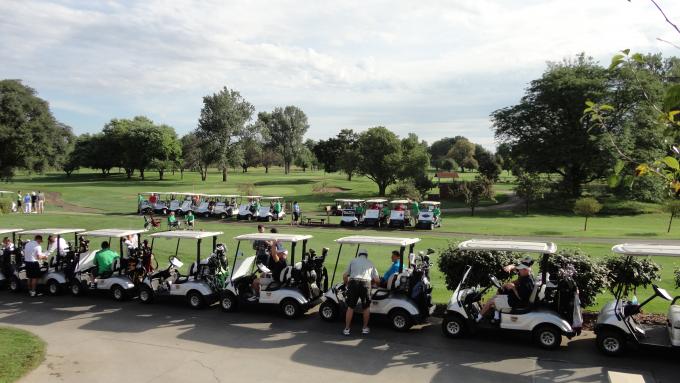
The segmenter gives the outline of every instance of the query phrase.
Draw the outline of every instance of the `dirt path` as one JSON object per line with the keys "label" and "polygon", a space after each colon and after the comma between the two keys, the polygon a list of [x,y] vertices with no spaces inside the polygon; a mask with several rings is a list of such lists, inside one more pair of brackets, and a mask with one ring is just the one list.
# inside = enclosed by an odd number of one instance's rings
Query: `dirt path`
{"label": "dirt path", "polygon": [[91,213],[101,213],[101,210],[92,208],[84,207],[66,202],[61,197],[61,193],[57,192],[46,192],[46,198],[45,209],[49,212],[50,206],[54,206],[62,208],[65,212]]}

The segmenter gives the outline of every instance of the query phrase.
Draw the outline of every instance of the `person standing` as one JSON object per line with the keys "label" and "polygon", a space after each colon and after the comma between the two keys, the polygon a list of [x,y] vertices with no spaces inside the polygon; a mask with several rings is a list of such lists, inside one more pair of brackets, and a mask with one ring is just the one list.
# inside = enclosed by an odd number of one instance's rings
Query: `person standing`
{"label": "person standing", "polygon": [[25,196],[24,197],[24,213],[26,214],[30,214],[32,209],[31,208],[31,197],[30,193],[27,192]]}
{"label": "person standing", "polygon": [[45,195],[42,191],[38,191],[37,198],[37,202],[38,204],[37,209],[37,213],[40,214],[44,214],[44,207],[45,199]]}
{"label": "person standing", "polygon": [[[27,243],[24,249],[24,260],[26,272],[28,280],[29,295],[34,298],[37,293],[36,291],[38,280],[41,276],[40,266],[39,262],[47,259],[47,256],[42,251],[41,242],[42,244],[42,236],[36,235],[33,240]],[[30,195],[26,194],[29,198],[30,201]]]}
{"label": "person standing", "polygon": [[32,212],[37,212],[37,195],[35,191],[34,190],[31,194],[31,200]]}
{"label": "person standing", "polygon": [[17,194],[17,212],[21,212],[23,196],[22,197],[21,191],[18,191]]}
{"label": "person standing", "polygon": [[350,335],[350,329],[354,313],[354,309],[360,299],[362,303],[363,313],[363,323],[362,334],[369,334],[370,331],[368,325],[370,317],[370,297],[371,283],[380,284],[379,273],[372,262],[367,259],[369,253],[364,249],[360,249],[355,257],[348,266],[343,275],[344,282],[347,287],[347,308],[345,320],[345,327],[343,331],[343,335]]}
{"label": "person standing", "polygon": [[294,201],[293,206],[293,223],[294,225],[298,225],[299,224],[300,212],[300,207],[298,202],[296,201]]}
{"label": "person standing", "polygon": [[145,200],[143,195],[142,194],[138,194],[138,213],[142,214],[141,213],[141,209],[142,205]]}

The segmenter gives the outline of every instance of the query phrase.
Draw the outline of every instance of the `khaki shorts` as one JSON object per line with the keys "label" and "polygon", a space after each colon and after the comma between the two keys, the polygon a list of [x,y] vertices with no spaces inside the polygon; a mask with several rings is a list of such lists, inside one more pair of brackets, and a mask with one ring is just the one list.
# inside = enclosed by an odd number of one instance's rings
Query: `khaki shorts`
{"label": "khaki shorts", "polygon": [[511,307],[508,302],[508,295],[502,294],[501,295],[497,295],[494,299],[494,305],[496,310],[501,311],[505,310],[509,310],[512,308]]}

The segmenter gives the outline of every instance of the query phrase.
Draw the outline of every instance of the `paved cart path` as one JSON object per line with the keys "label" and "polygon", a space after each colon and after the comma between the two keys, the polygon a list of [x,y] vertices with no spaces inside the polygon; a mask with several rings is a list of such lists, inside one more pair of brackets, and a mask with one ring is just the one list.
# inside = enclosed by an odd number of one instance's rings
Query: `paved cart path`
{"label": "paved cart path", "polygon": [[508,336],[486,335],[472,339],[450,340],[441,335],[439,319],[433,319],[431,324],[403,334],[374,323],[370,336],[340,336],[341,325],[324,323],[311,313],[297,321],[289,321],[267,312],[224,314],[215,307],[200,311],[194,311],[180,304],[162,303],[143,305],[135,301],[117,303],[104,298],[40,297],[32,299],[2,291],[0,295],[0,324],[24,328],[42,337],[48,344],[46,362],[24,378],[22,382],[197,382],[260,381],[295,382],[310,380],[332,382],[505,382],[606,382],[608,370],[642,373],[648,382],[677,382],[677,355],[638,353],[619,359],[602,357],[595,350],[591,335],[580,337],[554,352],[542,351],[528,344],[524,336]]}

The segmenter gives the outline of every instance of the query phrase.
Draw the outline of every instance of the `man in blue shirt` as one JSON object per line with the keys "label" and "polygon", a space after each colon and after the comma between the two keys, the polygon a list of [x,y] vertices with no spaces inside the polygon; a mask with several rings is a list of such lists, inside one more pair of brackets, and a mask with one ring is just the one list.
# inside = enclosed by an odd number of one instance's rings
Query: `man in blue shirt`
{"label": "man in blue shirt", "polygon": [[389,279],[393,274],[398,274],[401,265],[400,258],[400,254],[398,250],[393,250],[391,255],[391,259],[392,263],[389,269],[386,271],[381,279],[381,286],[386,287]]}

